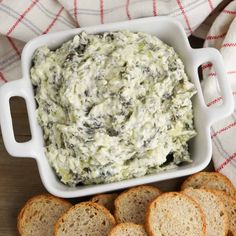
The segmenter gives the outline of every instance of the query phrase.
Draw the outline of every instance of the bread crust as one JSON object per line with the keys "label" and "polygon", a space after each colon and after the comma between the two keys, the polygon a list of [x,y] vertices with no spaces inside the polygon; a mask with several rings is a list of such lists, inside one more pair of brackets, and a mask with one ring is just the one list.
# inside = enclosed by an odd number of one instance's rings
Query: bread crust
{"label": "bread crust", "polygon": [[199,172],[195,174],[190,176],[183,182],[181,186],[181,190],[183,190],[188,187],[191,187],[191,182],[195,182],[193,180],[201,178],[203,179],[203,181],[200,187],[208,186],[207,185],[208,183],[212,181],[212,179],[217,182],[217,178],[218,180],[220,179],[224,182],[227,187],[227,188],[229,191],[230,195],[236,199],[236,190],[232,183],[231,182],[227,177],[222,174],[218,172]]}
{"label": "bread crust", "polygon": [[210,172],[206,172],[202,171],[203,172],[199,172],[189,176],[189,177],[185,179],[183,183],[181,185],[181,190],[185,190],[183,189],[187,188],[192,186],[188,184],[192,182],[193,182],[194,179],[199,178],[205,178],[208,174]]}
{"label": "bread crust", "polygon": [[[207,190],[211,192],[217,196],[222,199],[222,203],[224,204],[225,200],[228,202],[230,202],[231,206],[234,206],[234,209],[235,211],[231,211],[231,212],[229,215],[228,212],[226,209],[228,215],[229,225],[229,230],[227,235],[230,236],[236,236],[236,214],[235,210],[236,212],[236,199],[230,196],[226,193],[223,191],[212,189],[208,189],[204,188]],[[235,225],[233,229],[230,222],[231,221],[234,216],[234,218],[233,220],[235,223]],[[232,212],[235,212],[235,214],[233,216]],[[223,200],[224,198],[224,202]]]}
{"label": "bread crust", "polygon": [[[206,191],[210,193],[212,193],[216,196],[217,196],[218,202],[219,205],[222,211],[224,211],[224,216],[225,230],[224,228],[225,235],[227,235],[229,228],[229,219],[227,214],[226,209],[223,202],[216,194],[214,194],[214,190],[210,189],[204,189],[204,191]],[[229,195],[224,192],[224,194],[228,196]]]}
{"label": "bread crust", "polygon": [[[219,190],[221,191],[223,191],[227,194],[236,199],[236,190],[231,181],[224,175],[218,172],[211,172],[213,177],[222,179],[225,184],[226,184],[227,188],[229,191],[229,193],[223,190]],[[207,185],[210,181],[211,180],[207,181],[206,182],[205,184]],[[213,189],[215,188],[210,188]],[[220,189],[215,189],[218,190]]]}
{"label": "bread crust", "polygon": [[[36,202],[48,200],[63,206],[68,209],[57,221],[54,226],[54,236],[58,236],[60,226],[66,218],[75,212],[78,207],[92,207],[104,213],[103,217],[113,225],[113,229],[110,231],[109,236],[113,236],[117,231],[123,227],[143,227],[150,236],[157,236],[152,227],[155,221],[151,222],[150,217],[152,210],[155,206],[154,205],[165,201],[163,198],[173,197],[180,194],[185,200],[191,202],[198,210],[202,228],[202,232],[199,236],[206,236],[206,220],[201,205],[190,196],[189,196],[183,192],[174,192],[162,193],[157,187],[150,185],[143,185],[127,189],[119,195],[115,193],[107,194],[101,194],[93,196],[90,201],[79,203],[73,206],[71,203],[61,198],[55,197],[47,193],[34,196],[29,199],[19,211],[17,218],[17,228],[20,235],[24,235],[25,231],[27,217],[31,215],[28,212],[29,207]],[[206,191],[215,194],[219,200],[218,205],[225,213],[222,219],[224,222],[225,235],[229,235],[236,236],[236,227],[235,223],[229,232],[228,230],[230,227],[230,217],[236,217],[236,214],[229,215],[226,210],[224,203],[220,197],[227,199],[236,211],[236,190],[228,178],[221,174],[216,172],[199,172],[189,177],[182,183],[181,188],[183,190],[187,188],[192,183],[196,183],[195,179],[198,178],[198,189],[201,191]],[[150,190],[150,192],[157,193],[157,197],[153,201],[148,204],[145,216],[145,224],[144,226],[140,224],[128,222],[123,222],[123,219],[126,214],[119,213],[119,209],[124,208],[127,203],[124,199],[128,197],[131,199],[130,195],[137,194],[144,190]],[[110,196],[116,198],[114,201],[114,217],[106,207],[102,204],[91,202],[101,199],[101,203],[103,199],[109,201]],[[214,189],[215,186],[219,188],[225,188],[227,192]],[[135,219],[138,219],[134,212]],[[116,221],[121,224],[116,225]],[[219,185],[216,184],[219,179]],[[209,185],[208,189],[208,183],[214,183]],[[231,192],[231,195],[227,194]]]}
{"label": "bread crust", "polygon": [[108,236],[112,236],[116,235],[117,231],[121,230],[119,229],[121,228],[125,228],[129,227],[136,228],[140,229],[142,231],[144,230],[145,232],[145,229],[143,225],[137,224],[130,222],[126,222],[124,223],[120,223],[115,226],[110,232],[108,235]]}
{"label": "bread crust", "polygon": [[37,201],[44,200],[48,200],[56,202],[61,205],[63,205],[66,207],[70,208],[72,205],[71,203],[61,198],[59,198],[47,193],[44,194],[36,195],[27,200],[27,201],[24,205],[19,211],[17,218],[17,228],[20,235],[23,235],[23,227],[25,226],[24,217],[25,217],[24,215],[27,208],[30,207],[31,204]]}
{"label": "bread crust", "polygon": [[146,231],[149,236],[158,236],[160,235],[156,235],[153,231],[150,223],[149,220],[151,213],[152,208],[156,207],[155,206],[155,204],[159,203],[163,198],[174,197],[178,195],[186,199],[186,201],[187,201],[191,202],[198,211],[200,215],[202,224],[202,232],[200,236],[205,236],[206,234],[206,222],[204,214],[199,204],[187,195],[177,192],[168,192],[162,194],[155,199],[149,204],[148,209],[146,213],[146,218],[145,227]]}
{"label": "bread crust", "polygon": [[[210,194],[214,194],[216,196],[217,204],[217,205],[220,210],[220,211],[224,213],[223,215],[224,229],[224,234],[222,235],[227,235],[227,234],[229,227],[229,221],[227,213],[223,203],[222,200],[213,193],[213,190],[209,189],[205,189],[199,188],[201,189],[196,189],[197,190],[195,191],[205,192],[203,191],[210,193]],[[189,189],[193,189],[194,192],[195,190],[195,189],[191,188],[187,188],[181,192],[183,193],[184,195],[186,190],[187,191]],[[188,196],[194,200],[195,200],[195,199],[188,195]],[[202,209],[200,202],[199,204]]]}
{"label": "bread crust", "polygon": [[77,208],[84,207],[92,207],[99,211],[101,211],[105,214],[107,219],[110,221],[113,226],[113,228],[116,223],[115,219],[108,209],[107,209],[103,206],[97,203],[91,202],[92,201],[88,201],[86,202],[82,202],[77,204],[73,206],[66,212],[60,217],[54,226],[54,236],[57,236],[60,224],[64,222],[68,215],[70,215],[72,212],[77,210]]}
{"label": "bread crust", "polygon": [[105,194],[98,194],[93,196],[90,200],[92,201],[93,199],[93,201],[97,199],[110,197],[113,198],[114,196],[114,198],[118,196],[118,194],[117,193],[113,193],[109,194],[103,193]]}
{"label": "bread crust", "polygon": [[137,193],[145,189],[146,190],[154,191],[158,194],[161,194],[161,190],[154,186],[150,185],[140,185],[142,186],[137,186],[126,190],[123,192],[116,198],[114,203],[115,207],[114,215],[117,222],[117,223],[121,223],[123,222],[121,217],[120,217],[118,209],[120,209],[122,206],[122,200],[127,197],[128,194]]}
{"label": "bread crust", "polygon": [[[112,213],[114,212],[114,202],[116,198],[119,195],[116,193],[111,193],[109,194],[99,194],[94,196],[89,200],[91,201],[99,204],[105,207]],[[99,201],[102,201],[104,199],[106,200],[108,204],[103,204]]]}

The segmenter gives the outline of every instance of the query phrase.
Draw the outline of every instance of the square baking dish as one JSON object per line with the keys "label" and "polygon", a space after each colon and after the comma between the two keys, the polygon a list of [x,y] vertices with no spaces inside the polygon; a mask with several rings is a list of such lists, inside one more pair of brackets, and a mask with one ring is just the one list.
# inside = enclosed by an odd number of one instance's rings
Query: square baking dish
{"label": "square baking dish", "polygon": [[[13,156],[34,158],[37,162],[38,167],[41,179],[45,187],[51,194],[65,198],[69,198],[89,195],[103,192],[112,191],[128,187],[189,175],[204,169],[210,161],[212,153],[212,148],[210,134],[210,127],[212,123],[217,121],[230,114],[233,110],[233,98],[224,68],[222,57],[218,51],[212,48],[196,49],[191,48],[183,28],[176,20],[168,17],[152,17],[123,22],[69,30],[65,31],[41,36],[34,39],[27,43],[22,52],[22,66],[23,78],[3,85],[0,89],[0,119],[3,139],[7,151]],[[174,169],[147,176],[106,184],[101,184],[73,187],[67,186],[60,182],[48,162],[43,150],[44,142],[41,128],[37,122],[35,113],[36,107],[33,88],[30,79],[30,70],[34,51],[42,45],[46,45],[53,50],[80,32],[85,31],[89,33],[99,33],[111,31],[126,30],[124,29],[136,32],[139,31],[148,33],[156,36],[175,49],[183,61],[185,66],[185,70],[191,80],[195,85],[197,92],[193,99],[194,121],[197,132],[197,136],[191,140],[189,145],[192,162],[184,164]],[[222,94],[223,102],[220,107],[210,108],[206,106],[200,84],[198,73],[198,67],[205,62],[212,62],[218,76],[218,84]],[[14,96],[23,97],[26,102],[32,139],[24,143],[19,143],[15,140],[9,103],[10,98]],[[22,174],[26,174],[22,169]]]}

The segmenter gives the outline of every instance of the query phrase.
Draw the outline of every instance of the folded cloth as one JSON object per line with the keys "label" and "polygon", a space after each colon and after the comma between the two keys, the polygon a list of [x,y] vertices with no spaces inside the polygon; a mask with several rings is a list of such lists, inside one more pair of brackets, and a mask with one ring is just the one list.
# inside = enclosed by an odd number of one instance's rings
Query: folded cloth
{"label": "folded cloth", "polygon": [[[0,20],[1,24],[0,31],[0,85],[7,82],[21,77],[20,60],[21,51],[25,43],[31,39],[40,35],[72,28],[134,19],[144,17],[166,15],[173,17],[183,25],[188,36],[192,34],[209,15],[223,0],[174,0],[170,1],[160,0],[57,0],[31,0],[20,1],[4,0],[0,2]],[[229,76],[229,79],[233,79],[233,72],[235,70],[233,63],[233,46],[236,42],[234,32],[236,28],[233,19],[235,15],[235,0],[221,13],[214,23],[210,31],[206,41],[205,46],[212,46],[218,48],[225,59]],[[227,175],[233,180],[233,166],[235,162],[236,144],[233,151],[233,139],[236,135],[235,120],[236,114],[218,123],[212,128],[213,152],[214,156],[213,158],[216,169]],[[205,96],[208,103],[213,106],[220,103],[219,94],[214,90],[215,83],[213,83],[212,88],[204,87]],[[214,79],[212,68],[208,64],[204,70],[204,80]],[[234,183],[236,186],[236,178],[234,178]]]}
{"label": "folded cloth", "polygon": [[136,18],[160,15],[169,15],[180,21],[184,27],[188,35],[192,33],[206,18],[222,0],[174,0],[170,1],[156,0],[57,0],[23,0],[25,1],[0,0],[0,80],[0,84],[12,80],[16,79],[21,77],[20,62],[20,57],[21,51],[25,43],[31,39],[39,35],[68,29],[78,27],[120,21],[130,20]]}
{"label": "folded cloth", "polygon": [[[223,57],[227,73],[227,77],[226,79],[230,81],[234,97],[234,101],[236,101],[236,1],[232,1],[220,14],[215,20],[205,40],[204,47],[214,47],[219,50]],[[213,146],[213,160],[215,168],[217,171],[221,172],[230,178],[236,187],[236,110],[235,108],[233,114],[225,119],[214,124],[211,129],[211,134]],[[222,98],[217,85],[217,76],[211,63],[207,63],[202,67],[204,80],[203,85],[203,90],[206,102],[209,107],[214,107],[219,106],[222,102]]]}

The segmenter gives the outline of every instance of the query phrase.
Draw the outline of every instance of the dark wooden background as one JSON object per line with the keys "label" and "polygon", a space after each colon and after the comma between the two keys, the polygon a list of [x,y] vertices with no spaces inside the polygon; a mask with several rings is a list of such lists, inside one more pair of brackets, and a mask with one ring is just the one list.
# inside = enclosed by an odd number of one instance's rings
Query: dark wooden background
{"label": "dark wooden background", "polygon": [[[0,135],[0,236],[13,236],[17,235],[16,222],[18,211],[27,200],[34,195],[42,193],[46,191],[41,182],[38,172],[36,163],[33,159],[27,158],[23,158],[11,157],[5,150],[1,134]],[[25,105],[23,100],[19,98],[12,98],[11,102],[11,106],[16,140],[20,142],[25,141],[30,139],[30,133],[28,125],[26,110]],[[175,189],[178,183],[183,180],[180,179],[159,183],[158,186],[163,189]],[[194,37],[190,37],[190,42],[194,48],[202,47],[203,41]],[[79,201],[79,199],[71,199],[71,201],[75,202]]]}

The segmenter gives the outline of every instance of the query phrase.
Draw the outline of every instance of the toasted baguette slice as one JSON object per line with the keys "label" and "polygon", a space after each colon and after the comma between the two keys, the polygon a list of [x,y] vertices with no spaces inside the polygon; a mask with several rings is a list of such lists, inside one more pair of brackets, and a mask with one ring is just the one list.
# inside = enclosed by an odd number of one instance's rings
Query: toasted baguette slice
{"label": "toasted baguette slice", "polygon": [[149,236],[155,236],[205,236],[205,232],[206,228],[204,215],[199,205],[191,198],[184,194],[176,192],[170,192],[162,194],[158,197],[149,205],[146,217],[146,230]]}
{"label": "toasted baguette slice", "polygon": [[53,228],[55,223],[63,213],[65,213],[72,205],[72,204],[62,199],[53,196],[48,194],[41,194],[43,195],[38,195],[28,200],[24,206],[20,211],[17,220],[17,226],[20,236],[49,236],[53,235]]}
{"label": "toasted baguette slice", "polygon": [[105,207],[112,213],[114,212],[114,202],[116,198],[119,195],[116,193],[112,193],[114,194],[101,194],[93,196],[90,200],[91,201],[99,204],[104,206]]}
{"label": "toasted baguette slice", "polygon": [[224,176],[224,177],[219,178],[219,177],[212,178],[211,180],[207,181],[206,182],[203,186],[205,188],[216,190],[224,191],[226,193],[230,196],[236,199],[236,190],[233,185],[228,178]]}
{"label": "toasted baguette slice", "polygon": [[210,176],[210,173],[212,172],[199,172],[190,176],[186,179],[185,180],[182,184],[181,186],[181,190],[183,190],[190,187],[195,188],[199,188],[205,184],[205,182],[209,180]]}
{"label": "toasted baguette slice", "polygon": [[149,186],[145,185],[146,186],[140,186],[132,188],[122,193],[116,198],[115,203],[115,218],[117,222],[117,223],[128,222],[132,222],[138,224],[144,224],[145,220],[146,209],[149,203],[162,193],[161,192],[158,188],[157,188],[153,186]]}
{"label": "toasted baguette slice", "polygon": [[114,218],[109,211],[104,207],[96,203],[92,202],[83,202],[78,204],[77,204],[71,208],[66,213],[61,216],[55,225],[54,234],[56,236],[72,236],[76,235],[85,236],[92,236],[96,235],[103,236],[107,236],[110,231],[114,226],[116,222]]}
{"label": "toasted baguette slice", "polygon": [[228,213],[229,225],[229,231],[227,235],[228,236],[236,236],[236,199],[233,198],[229,196],[229,195],[222,191],[216,190],[209,190],[211,191],[219,197],[222,201],[226,209],[227,215]]}
{"label": "toasted baguette slice", "polygon": [[212,189],[220,190],[224,191],[231,196],[235,198],[236,198],[236,191],[233,185],[229,179],[225,176],[217,172],[200,172],[198,173],[193,175],[187,178],[183,183],[181,187],[182,190],[189,187],[196,188],[200,188],[202,187]]}
{"label": "toasted baguette slice", "polygon": [[132,223],[120,223],[113,228],[109,234],[109,236],[147,236],[146,232],[143,225],[140,225]]}
{"label": "toasted baguette slice", "polygon": [[221,201],[219,197],[218,197],[210,191],[205,189],[186,188],[183,192],[183,193],[188,195],[188,196],[193,198],[200,206],[201,207],[206,218],[206,236],[226,236],[229,228],[229,222],[227,213],[222,201]]}

